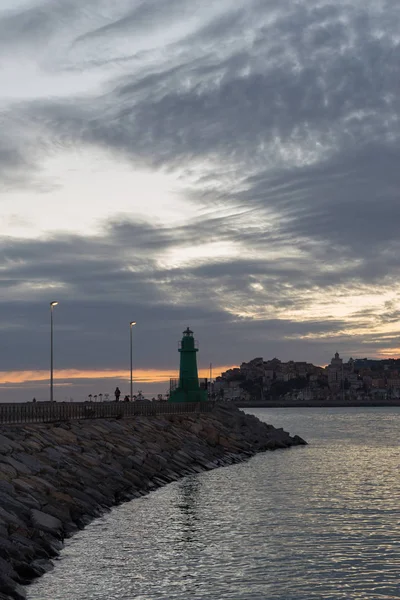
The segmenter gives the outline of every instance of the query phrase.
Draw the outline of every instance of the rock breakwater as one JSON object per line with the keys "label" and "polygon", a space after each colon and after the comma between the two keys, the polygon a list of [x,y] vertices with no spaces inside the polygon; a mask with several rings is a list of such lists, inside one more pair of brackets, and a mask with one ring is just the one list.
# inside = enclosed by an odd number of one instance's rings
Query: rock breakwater
{"label": "rock breakwater", "polygon": [[163,415],[106,420],[102,419],[42,424],[8,425],[0,429],[0,600],[20,600],[27,597],[23,586],[52,567],[52,559],[62,550],[63,540],[115,505],[142,495],[183,476],[243,461],[258,452],[305,444],[304,440],[268,425],[232,406],[217,405],[212,413]]}

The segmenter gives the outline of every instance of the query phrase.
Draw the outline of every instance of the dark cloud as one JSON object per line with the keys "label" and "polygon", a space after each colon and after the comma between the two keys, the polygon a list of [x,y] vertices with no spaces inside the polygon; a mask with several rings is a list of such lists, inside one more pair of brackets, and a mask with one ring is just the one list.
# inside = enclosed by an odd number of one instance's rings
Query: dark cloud
{"label": "dark cloud", "polygon": [[[71,28],[74,32],[80,21],[87,22],[90,18],[95,19],[101,16],[102,9],[109,4],[106,0],[87,0],[83,3],[78,0],[31,0],[30,4],[21,9],[14,6],[13,2],[9,1],[9,9],[0,16],[0,49],[3,47],[27,45],[33,44],[37,47],[46,44],[52,36],[58,36],[66,28]],[[8,0],[4,0],[6,10]]]}
{"label": "dark cloud", "polygon": [[[1,245],[5,368],[44,368],[47,359],[48,289],[63,300],[57,310],[59,358],[65,366],[119,366],[126,359],[126,322],[137,317],[140,343],[139,365],[173,366],[176,360],[169,343],[189,323],[203,341],[206,359],[227,363],[262,355],[326,362],[339,346],[343,352],[366,354],[400,343],[397,328],[400,312],[398,301],[400,190],[400,136],[399,117],[400,45],[398,41],[400,9],[394,2],[255,1],[216,5],[207,1],[196,9],[186,0],[111,3],[65,1],[32,3],[29,10],[0,15],[0,51],[7,61],[16,45],[38,49],[48,42],[58,52],[37,58],[43,74],[105,71],[101,91],[59,95],[55,92],[5,102],[1,117],[0,180],[7,191],[40,185],[40,169],[43,159],[73,148],[105,149],[116,159],[167,172],[180,171],[187,180],[186,201],[201,207],[201,216],[184,225],[159,227],[126,219],[110,220],[98,236],[61,235],[35,240],[3,240]],[[199,248],[206,242],[236,248],[235,256],[199,258],[165,265],[167,252]],[[322,309],[344,299],[380,293],[394,297],[381,307],[347,306],[347,314],[340,318]],[[155,43],[142,46],[137,41],[148,36]],[[393,325],[391,335],[373,329]],[[63,43],[54,47],[58,34]]]}
{"label": "dark cloud", "polygon": [[193,7],[185,0],[148,0],[144,1],[137,1],[132,2],[133,8],[125,12],[122,17],[117,19],[78,38],[77,43],[95,37],[103,38],[108,35],[114,36],[123,33],[127,33],[131,35],[143,34],[144,31],[149,32],[160,28],[165,31],[168,26],[175,23],[177,19],[184,19],[193,15]]}
{"label": "dark cloud", "polygon": [[[213,354],[219,362],[234,362],[241,340],[252,339],[252,347],[257,354],[286,338],[291,340],[309,335],[335,335],[346,328],[346,321],[308,319],[305,323],[283,318],[277,319],[267,317],[254,321],[245,317],[239,318],[225,309],[231,305],[275,309],[306,307],[307,299],[301,297],[302,286],[326,294],[335,287],[332,281],[320,283],[317,269],[312,275],[312,265],[304,263],[298,268],[289,265],[287,260],[266,262],[250,260],[218,262],[165,270],[156,260],[170,245],[175,230],[161,231],[144,226],[140,236],[137,227],[126,222],[109,229],[108,234],[88,239],[77,236],[65,236],[59,240],[3,242],[1,252],[3,271],[1,286],[3,291],[2,322],[4,352],[3,369],[12,369],[17,359],[23,369],[45,368],[48,356],[49,287],[60,305],[56,310],[59,361],[66,369],[83,363],[86,368],[116,368],[126,359],[127,325],[133,317],[139,322],[137,333],[141,349],[136,361],[141,368],[153,363],[171,369],[178,361],[170,344],[185,324],[190,324],[203,340],[206,354]],[[176,244],[190,237],[190,226],[174,239]],[[261,281],[265,287],[260,292],[250,286]],[[152,241],[148,246],[145,242],[147,236]],[[221,346],[221,339],[227,342]]]}

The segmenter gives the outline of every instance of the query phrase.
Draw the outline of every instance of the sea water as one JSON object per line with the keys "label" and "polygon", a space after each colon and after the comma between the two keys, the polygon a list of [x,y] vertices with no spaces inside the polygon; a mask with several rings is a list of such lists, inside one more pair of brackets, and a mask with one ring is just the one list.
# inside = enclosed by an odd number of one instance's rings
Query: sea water
{"label": "sea water", "polygon": [[400,408],[291,408],[247,410],[263,420],[305,438],[310,445],[260,454],[247,462],[188,477],[116,508],[67,541],[54,570],[28,587],[29,600],[240,600],[386,600],[400,598]]}

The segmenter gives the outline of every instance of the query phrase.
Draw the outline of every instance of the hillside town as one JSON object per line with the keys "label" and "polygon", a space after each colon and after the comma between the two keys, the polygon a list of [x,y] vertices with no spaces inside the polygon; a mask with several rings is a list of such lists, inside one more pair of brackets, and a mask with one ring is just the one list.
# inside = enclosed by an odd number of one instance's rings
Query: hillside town
{"label": "hillside town", "polygon": [[226,371],[216,378],[214,389],[215,397],[226,400],[238,401],[301,400],[305,401],[318,400],[355,400],[360,401],[374,399],[400,398],[400,359],[375,360],[366,358],[358,359],[350,358],[346,363],[336,352],[329,365],[325,367],[316,366],[310,363],[293,361],[283,362],[276,358],[269,360],[258,357]]}

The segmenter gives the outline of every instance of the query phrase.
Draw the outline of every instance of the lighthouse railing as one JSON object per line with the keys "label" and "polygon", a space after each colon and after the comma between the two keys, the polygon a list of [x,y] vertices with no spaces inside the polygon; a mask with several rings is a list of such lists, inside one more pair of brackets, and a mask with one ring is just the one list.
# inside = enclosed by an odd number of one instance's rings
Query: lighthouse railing
{"label": "lighthouse railing", "polygon": [[[185,389],[196,389],[208,390],[208,379],[199,377],[197,378],[185,378]],[[170,392],[175,391],[180,386],[180,382],[179,378],[170,378]]]}
{"label": "lighthouse railing", "polygon": [[[194,339],[194,349],[198,350],[199,349],[198,340]],[[178,350],[181,350],[183,347],[183,341],[179,341],[178,344]]]}

